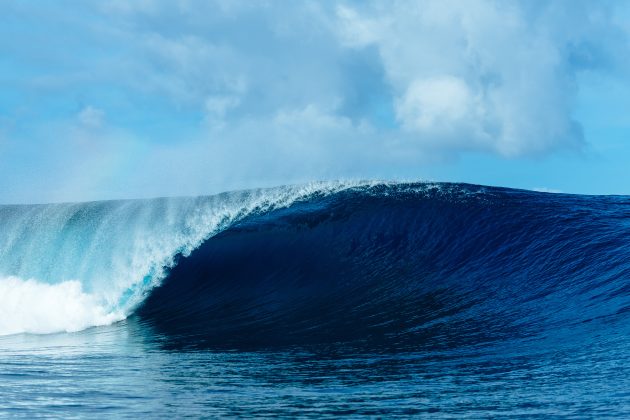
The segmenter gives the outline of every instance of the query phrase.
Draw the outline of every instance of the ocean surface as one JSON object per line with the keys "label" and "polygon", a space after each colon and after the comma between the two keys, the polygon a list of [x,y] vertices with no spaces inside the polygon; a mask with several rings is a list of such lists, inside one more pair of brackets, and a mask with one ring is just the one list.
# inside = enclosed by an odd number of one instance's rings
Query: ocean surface
{"label": "ocean surface", "polygon": [[0,206],[0,417],[114,418],[247,417],[423,416],[432,418],[491,417],[630,418],[630,197],[553,194],[464,184],[367,182],[363,183],[323,183],[227,193],[212,196],[61,204]]}

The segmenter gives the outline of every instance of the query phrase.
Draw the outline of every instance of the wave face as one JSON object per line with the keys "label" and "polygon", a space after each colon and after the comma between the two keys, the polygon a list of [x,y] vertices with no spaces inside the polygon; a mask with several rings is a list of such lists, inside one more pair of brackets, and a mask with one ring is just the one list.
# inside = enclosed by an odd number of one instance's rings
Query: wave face
{"label": "wave face", "polygon": [[630,199],[626,197],[598,197],[562,195],[454,184],[399,184],[350,188],[331,194],[314,196],[287,207],[246,217],[204,242],[189,255],[179,257],[160,288],[153,291],[137,312],[139,319],[159,332],[166,345],[189,347],[247,348],[338,343],[399,350],[453,348],[549,338],[564,343],[580,338],[630,333]]}
{"label": "wave face", "polygon": [[29,206],[2,206],[0,210],[0,333],[74,331],[123,319],[132,314],[168,346],[191,347],[249,348],[338,343],[387,349],[447,349],[531,340],[582,341],[603,335],[626,336],[630,331],[630,198],[561,195],[458,184],[317,184],[308,186],[237,192],[208,197]]}

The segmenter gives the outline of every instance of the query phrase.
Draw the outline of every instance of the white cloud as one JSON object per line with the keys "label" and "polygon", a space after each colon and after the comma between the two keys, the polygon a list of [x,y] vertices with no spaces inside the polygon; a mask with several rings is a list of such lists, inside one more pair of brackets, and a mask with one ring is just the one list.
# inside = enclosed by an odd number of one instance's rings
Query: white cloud
{"label": "white cloud", "polygon": [[124,0],[108,0],[102,3],[102,8],[107,11],[124,14],[132,14],[139,13],[150,14],[157,13],[160,8],[159,2],[154,0],[136,0],[132,2]]}
{"label": "white cloud", "polygon": [[475,101],[466,83],[461,79],[450,76],[439,77],[414,80],[398,100],[396,106],[397,116],[405,128],[422,132],[427,131],[449,131],[453,126],[457,126],[460,121],[475,113]]}
{"label": "white cloud", "polygon": [[340,37],[345,44],[360,48],[370,45],[377,47],[383,62],[387,78],[394,91],[397,116],[406,129],[415,131],[421,143],[433,144],[437,141],[454,151],[475,149],[489,151],[510,157],[543,153],[561,148],[579,148],[584,141],[579,125],[572,117],[572,102],[576,92],[574,72],[567,60],[566,45],[579,37],[580,33],[558,34],[557,25],[565,25],[563,11],[539,4],[539,16],[530,16],[521,4],[481,0],[463,1],[422,1],[398,1],[386,4],[374,3],[357,11],[344,6],[336,10],[341,26]]}
{"label": "white cloud", "polygon": [[207,124],[216,128],[222,127],[225,123],[225,118],[229,111],[237,107],[240,102],[240,98],[235,95],[211,95],[206,98],[205,103],[205,121]]}
{"label": "white cloud", "polygon": [[[396,142],[384,143],[382,154],[397,154],[391,148],[407,140],[422,153],[429,151],[455,155],[468,151],[481,151],[507,157],[541,155],[561,149],[579,150],[585,142],[580,124],[572,115],[574,98],[577,92],[576,70],[570,62],[570,47],[588,39],[592,32],[602,25],[598,7],[582,7],[580,3],[532,4],[526,1],[508,3],[491,0],[451,1],[424,0],[416,1],[399,0],[391,2],[377,1],[359,5],[338,4],[331,7],[314,3],[277,4],[264,2],[231,3],[229,7],[223,2],[144,3],[134,8],[112,6],[107,10],[123,22],[120,27],[125,39],[133,46],[134,57],[144,57],[130,77],[136,88],[170,97],[178,106],[200,108],[207,124],[218,127],[239,123],[241,115],[248,115],[248,121],[310,106],[329,108],[331,103],[337,104],[333,112],[343,117],[346,90],[361,74],[340,66],[353,53],[376,48],[383,75],[381,101],[391,103],[399,130]],[[168,32],[162,27],[165,16],[169,18]],[[365,123],[374,116],[362,115]]]}
{"label": "white cloud", "polygon": [[100,128],[103,124],[105,115],[104,111],[91,106],[86,106],[78,113],[77,117],[80,125],[86,128]]}
{"label": "white cloud", "polygon": [[378,20],[368,18],[360,16],[357,11],[344,5],[339,5],[336,10],[339,20],[339,32],[341,37],[341,41],[347,46],[354,47],[364,47],[378,41],[378,35],[382,29]]}

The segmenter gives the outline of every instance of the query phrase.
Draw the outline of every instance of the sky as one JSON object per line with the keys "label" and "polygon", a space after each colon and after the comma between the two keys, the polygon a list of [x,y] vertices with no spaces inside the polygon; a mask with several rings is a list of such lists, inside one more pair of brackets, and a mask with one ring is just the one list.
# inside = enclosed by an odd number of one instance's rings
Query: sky
{"label": "sky", "polygon": [[229,190],[338,179],[372,179],[461,182],[580,194],[630,194],[630,3],[611,1],[448,1],[227,1],[223,0],[47,1],[28,2],[7,0],[0,3],[0,203],[28,203],[209,194]]}

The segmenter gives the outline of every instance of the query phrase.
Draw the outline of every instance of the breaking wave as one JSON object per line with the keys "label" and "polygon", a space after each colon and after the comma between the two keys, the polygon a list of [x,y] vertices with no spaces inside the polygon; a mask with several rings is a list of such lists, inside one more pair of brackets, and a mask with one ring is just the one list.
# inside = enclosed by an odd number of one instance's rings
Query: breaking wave
{"label": "breaking wave", "polygon": [[629,197],[573,196],[459,184],[349,184],[335,183],[227,193],[208,197],[0,207],[0,317],[0,334],[70,331],[111,323],[129,316],[158,332],[168,345],[241,348],[330,343],[350,343],[401,348],[446,347],[547,338],[565,341],[607,331],[611,334],[628,333],[630,306],[630,201]]}

